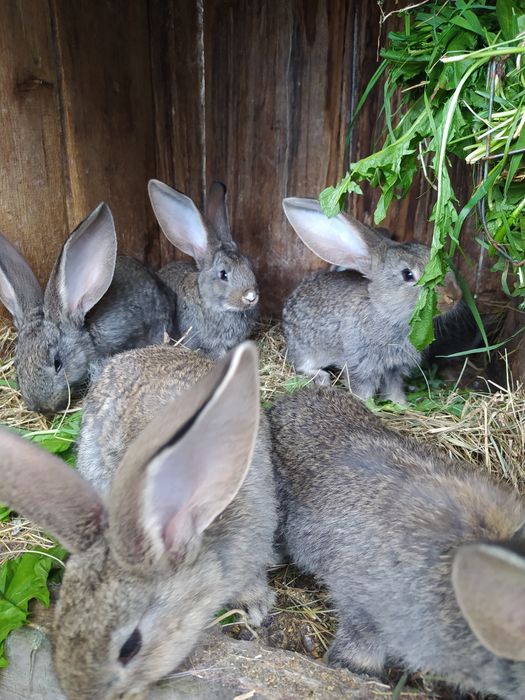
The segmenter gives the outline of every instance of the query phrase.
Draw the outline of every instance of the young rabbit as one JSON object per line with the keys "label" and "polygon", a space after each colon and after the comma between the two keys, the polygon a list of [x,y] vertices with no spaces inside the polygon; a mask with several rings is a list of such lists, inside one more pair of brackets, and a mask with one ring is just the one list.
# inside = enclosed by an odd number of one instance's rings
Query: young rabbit
{"label": "young rabbit", "polygon": [[162,411],[163,407],[186,392],[202,377],[211,371],[214,365],[208,357],[180,346],[163,345],[128,351],[108,361],[97,380],[92,386],[85,399],[80,436],[78,443],[76,465],[79,472],[102,493],[108,492],[114,475],[128,446],[142,429]]}
{"label": "young rabbit", "polygon": [[259,406],[256,353],[253,344],[244,344],[235,350],[180,399],[165,406],[130,445],[116,473],[108,498],[103,498],[83,477],[59,460],[4,429],[0,431],[0,499],[55,535],[70,551],[54,621],[53,655],[58,678],[69,700],[145,699],[148,687],[175,669],[193,648],[224,602],[245,606],[254,624],[260,623],[272,598],[266,582],[266,567],[271,563],[275,510],[273,482],[265,435],[257,439]]}
{"label": "young rabbit", "polygon": [[[379,392],[392,401],[404,403],[403,379],[419,364],[421,356],[408,339],[409,321],[422,288],[415,285],[423,272],[429,253],[428,247],[414,243],[398,243],[343,213],[330,219],[324,215],[318,202],[312,199],[289,198],[283,200],[283,207],[288,220],[304,243],[321,258],[337,266],[336,270],[319,271],[304,279],[286,301],[283,310],[283,326],[288,348],[288,355],[297,372],[314,377],[318,383],[327,383],[330,377],[324,368],[332,365],[344,370],[343,374],[352,392],[365,400]],[[438,305],[441,314],[451,310],[462,296],[452,272],[448,272]]]}
{"label": "young rabbit", "polygon": [[456,462],[428,446],[387,429],[361,402],[346,392],[332,388],[302,389],[274,406],[270,412],[274,459],[282,511],[281,528],[291,558],[299,567],[319,577],[326,586],[338,612],[340,626],[328,655],[329,663],[371,674],[380,674],[387,661],[401,662],[409,671],[429,670],[463,689],[497,694],[509,700],[523,700],[525,689],[525,559],[497,542],[517,537],[513,546],[525,554],[522,526],[525,520],[525,504],[517,494],[467,464]]}
{"label": "young rabbit", "polygon": [[184,342],[190,349],[199,349],[214,359],[220,358],[230,349],[250,335],[258,315],[258,288],[251,263],[238,249],[232,238],[229,226],[225,200],[226,188],[221,182],[213,182],[207,198],[206,219],[202,216],[191,199],[157,180],[151,180],[148,185],[149,195],[154,212],[163,232],[173,245],[194,259],[195,264],[181,261],[172,262],[160,270],[159,275],[176,293],[178,298],[177,319],[181,334],[187,334]]}
{"label": "young rabbit", "polygon": [[95,365],[108,356],[129,348],[162,342],[165,332],[176,334],[178,330],[173,327],[176,304],[175,295],[163,282],[136,260],[116,256],[117,243],[112,215],[108,206],[102,203],[69,235],[55,264],[44,293],[25,258],[0,234],[0,299],[11,314],[18,333],[15,360],[17,378],[22,396],[30,409],[45,412],[57,411],[67,404],[70,392],[86,384]]}

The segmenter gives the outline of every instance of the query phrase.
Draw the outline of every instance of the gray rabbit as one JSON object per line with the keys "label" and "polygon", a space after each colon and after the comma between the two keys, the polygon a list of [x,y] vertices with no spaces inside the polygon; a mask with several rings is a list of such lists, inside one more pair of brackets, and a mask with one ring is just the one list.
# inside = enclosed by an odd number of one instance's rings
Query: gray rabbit
{"label": "gray rabbit", "polygon": [[251,342],[239,346],[179,399],[167,404],[127,448],[106,498],[86,480],[60,460],[10,432],[0,429],[0,499],[57,536],[72,554],[67,563],[54,622],[54,663],[61,684],[69,700],[136,700],[147,697],[148,687],[174,670],[191,651],[222,605],[229,602],[246,608],[253,624],[259,625],[273,598],[266,581],[266,568],[272,561],[272,539],[276,521],[275,494],[265,424],[259,430],[259,403],[256,350]]}
{"label": "gray rabbit", "polygon": [[[325,369],[331,365],[342,369],[345,380],[355,395],[366,399],[379,392],[386,398],[399,403],[406,402],[402,380],[420,363],[421,355],[410,342],[408,324],[422,289],[415,284],[422,275],[430,250],[421,244],[394,242],[381,232],[368,227],[345,213],[328,219],[316,199],[288,198],[282,201],[285,214],[302,241],[316,254],[333,265],[335,269],[319,271],[304,279],[286,300],[283,311],[283,327],[287,343],[288,356],[298,372],[315,378],[318,384],[328,383],[329,376]],[[442,314],[452,310],[461,298],[461,292],[452,273],[448,272],[441,292],[438,307]]]}
{"label": "gray rabbit", "polygon": [[259,313],[258,301],[259,297],[257,284],[251,263],[239,250],[232,238],[229,226],[225,198],[227,189],[221,182],[213,182],[207,198],[206,217],[202,216],[191,199],[157,180],[150,180],[148,187],[151,204],[163,232],[173,245],[193,258],[195,263],[177,261],[169,264],[160,270],[159,275],[176,293],[178,298],[177,319],[186,346],[192,349],[199,349],[214,359],[220,358],[230,349],[248,337],[253,329]]}
{"label": "gray rabbit", "polygon": [[0,299],[11,314],[18,333],[15,357],[16,374],[22,395],[29,409],[52,413],[67,405],[70,394],[87,383],[94,368],[109,356],[126,349],[162,342],[165,331],[176,336],[178,329],[172,324],[176,314],[176,296],[166,285],[136,260],[116,256],[117,243],[113,219],[109,207],[102,203],[72,232],[66,241],[55,264],[44,293],[26,259],[0,234]]}
{"label": "gray rabbit", "polygon": [[[292,559],[300,568],[317,576],[327,587],[339,616],[339,627],[328,657],[329,663],[374,675],[381,674],[387,661],[401,662],[409,671],[427,670],[464,689],[496,694],[508,700],[523,700],[525,694],[525,542],[522,529],[525,521],[525,503],[517,494],[471,466],[452,460],[428,446],[389,430],[351,394],[331,387],[305,388],[279,402],[270,411],[274,458],[282,510],[280,527]],[[504,546],[499,540],[514,540]]]}

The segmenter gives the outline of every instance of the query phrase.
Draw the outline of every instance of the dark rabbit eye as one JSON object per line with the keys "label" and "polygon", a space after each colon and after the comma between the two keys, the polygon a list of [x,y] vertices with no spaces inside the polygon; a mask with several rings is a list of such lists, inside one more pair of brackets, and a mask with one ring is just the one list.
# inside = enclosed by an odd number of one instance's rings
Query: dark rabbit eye
{"label": "dark rabbit eye", "polygon": [[407,282],[414,281],[414,276],[413,272],[410,269],[406,268],[402,271],[402,276],[405,282],[406,281]]}
{"label": "dark rabbit eye", "polygon": [[142,642],[141,634],[139,629],[135,628],[134,630],[126,641],[122,646],[120,650],[118,659],[121,664],[125,665],[140,651]]}
{"label": "dark rabbit eye", "polygon": [[55,372],[58,373],[62,368],[62,361],[59,354],[57,353],[54,358],[54,364]]}
{"label": "dark rabbit eye", "polygon": [[228,281],[228,275],[227,271],[223,270],[221,270],[219,274],[221,280]]}

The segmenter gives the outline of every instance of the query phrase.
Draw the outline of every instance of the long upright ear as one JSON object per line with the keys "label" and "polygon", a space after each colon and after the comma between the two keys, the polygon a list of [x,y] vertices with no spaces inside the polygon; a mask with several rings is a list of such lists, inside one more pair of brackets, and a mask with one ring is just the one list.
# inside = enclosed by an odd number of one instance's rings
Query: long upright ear
{"label": "long upright ear", "polygon": [[386,241],[385,237],[364,225],[348,215],[342,214],[329,218],[324,214],[318,201],[314,199],[302,198],[284,198],[283,203],[283,209],[290,223],[305,245],[321,258],[331,264],[357,270],[366,275],[370,269],[370,265],[376,249],[385,245]]}
{"label": "long upright ear", "polygon": [[104,526],[106,518],[104,506],[98,494],[89,483],[62,461],[35,445],[4,428],[0,428],[0,502],[5,504],[55,536],[69,551],[76,552],[85,550],[99,537]]}
{"label": "long upright ear", "polygon": [[34,274],[26,260],[19,252],[4,236],[0,233],[0,299],[12,316],[16,327],[20,328],[28,311],[42,304],[43,296],[42,290]]}
{"label": "long upright ear", "polygon": [[454,559],[452,570],[452,582],[459,606],[471,629],[481,643],[492,652],[498,656],[521,661],[525,661],[525,556],[515,551],[512,547],[497,543],[485,544],[467,544],[459,548]]}
{"label": "long upright ear", "polygon": [[208,219],[212,224],[220,239],[224,243],[233,244],[228,218],[226,202],[226,195],[227,191],[226,187],[222,182],[214,181],[211,185],[209,191],[206,204],[206,215]]}
{"label": "long upright ear", "polygon": [[198,209],[190,198],[157,180],[150,180],[148,184],[148,190],[154,213],[163,232],[173,245],[196,260],[197,264],[201,264],[209,256],[209,235],[204,221]]}
{"label": "long upright ear", "polygon": [[245,342],[236,348],[205,377],[182,397],[162,409],[162,414],[152,421],[128,449],[114,480],[110,500],[110,531],[123,557],[132,564],[151,556],[156,560],[168,553],[178,558],[183,557],[190,542],[199,536],[232,501],[243,483],[252,457],[258,428],[259,412],[257,353],[253,343]]}
{"label": "long upright ear", "polygon": [[116,260],[117,244],[114,222],[110,209],[105,203],[100,203],[89,215],[70,235],[64,245],[50,277],[45,294],[45,303],[46,309],[70,319],[77,323],[82,323],[87,312],[99,301],[109,288],[113,278]]}

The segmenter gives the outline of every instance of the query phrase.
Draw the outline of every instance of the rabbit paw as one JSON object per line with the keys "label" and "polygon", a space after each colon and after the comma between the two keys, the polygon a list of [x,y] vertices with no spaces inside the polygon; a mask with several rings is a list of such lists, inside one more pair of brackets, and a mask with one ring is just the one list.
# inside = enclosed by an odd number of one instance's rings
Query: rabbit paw
{"label": "rabbit paw", "polygon": [[240,597],[239,606],[245,609],[248,617],[248,622],[255,627],[259,627],[275,602],[276,595],[274,591],[270,589],[266,582],[257,581],[251,586],[247,588],[244,594]]}
{"label": "rabbit paw", "polygon": [[342,625],[338,629],[333,643],[325,656],[325,661],[329,666],[346,668],[354,673],[375,676],[380,676],[383,670],[386,659],[386,655],[380,644],[373,638],[363,638],[362,633],[350,627]]}
{"label": "rabbit paw", "polygon": [[381,394],[385,399],[405,407],[407,404],[406,396],[403,387],[403,382],[402,378],[395,377],[385,381]]}

